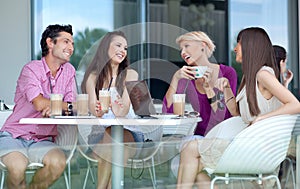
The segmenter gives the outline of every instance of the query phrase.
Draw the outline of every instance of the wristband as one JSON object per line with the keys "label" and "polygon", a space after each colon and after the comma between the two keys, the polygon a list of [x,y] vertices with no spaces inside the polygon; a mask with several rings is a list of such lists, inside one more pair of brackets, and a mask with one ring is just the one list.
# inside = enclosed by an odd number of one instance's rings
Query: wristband
{"label": "wristband", "polygon": [[225,104],[229,103],[228,102],[234,98],[234,96],[231,97],[227,100],[226,100]]}

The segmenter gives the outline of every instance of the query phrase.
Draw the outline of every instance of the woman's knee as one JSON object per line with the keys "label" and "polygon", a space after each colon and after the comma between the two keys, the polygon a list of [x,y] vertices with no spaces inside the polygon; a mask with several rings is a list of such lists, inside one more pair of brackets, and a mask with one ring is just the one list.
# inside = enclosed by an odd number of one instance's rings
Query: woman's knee
{"label": "woman's knee", "polygon": [[186,156],[192,157],[196,156],[194,157],[198,157],[200,156],[198,150],[198,144],[197,140],[193,140],[191,141],[190,141],[183,145],[183,149],[182,147],[180,154],[181,154],[181,157]]}
{"label": "woman's knee", "polygon": [[197,140],[193,140],[191,141],[190,141],[185,144],[184,145],[182,150],[190,153],[191,152],[199,151],[198,150],[198,144]]}

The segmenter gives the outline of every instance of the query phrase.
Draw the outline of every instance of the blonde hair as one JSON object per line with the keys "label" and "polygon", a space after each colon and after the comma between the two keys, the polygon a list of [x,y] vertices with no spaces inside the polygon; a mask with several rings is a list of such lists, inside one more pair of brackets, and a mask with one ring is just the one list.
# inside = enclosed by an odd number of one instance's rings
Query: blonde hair
{"label": "blonde hair", "polygon": [[207,34],[201,31],[193,31],[184,34],[180,36],[176,39],[176,43],[179,45],[182,41],[197,41],[204,42],[206,45],[206,49],[205,51],[208,58],[211,57],[215,49],[215,46],[213,42],[208,36]]}

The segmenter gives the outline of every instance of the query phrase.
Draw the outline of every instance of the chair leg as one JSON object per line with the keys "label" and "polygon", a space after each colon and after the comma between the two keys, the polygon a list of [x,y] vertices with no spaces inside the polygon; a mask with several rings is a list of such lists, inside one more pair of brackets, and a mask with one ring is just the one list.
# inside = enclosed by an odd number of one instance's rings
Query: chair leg
{"label": "chair leg", "polygon": [[87,188],[86,187],[87,182],[88,178],[88,177],[90,174],[93,182],[94,185],[95,183],[95,178],[92,165],[90,161],[89,160],[85,160],[87,161],[87,169],[84,182],[83,187],[83,189]]}
{"label": "chair leg", "polygon": [[66,189],[70,189],[68,177],[67,175],[68,175],[66,171],[64,171],[64,176],[66,187]]}
{"label": "chair leg", "polygon": [[94,185],[96,181],[95,176],[96,178],[93,166],[89,161],[89,166],[90,172],[92,179]]}
{"label": "chair leg", "polygon": [[294,170],[292,165],[291,170],[292,178],[293,188],[294,189],[296,189],[296,184]]}
{"label": "chair leg", "polygon": [[153,187],[155,189],[157,188],[156,177],[156,175],[154,163],[154,159],[152,156],[151,161],[152,166],[150,168],[149,166],[149,171]]}
{"label": "chair leg", "polygon": [[85,178],[83,186],[83,189],[87,188],[86,187],[86,185],[88,177],[90,170],[89,166],[88,165]]}
{"label": "chair leg", "polygon": [[218,179],[214,178],[215,179],[211,180],[210,189],[214,189],[214,185],[216,180]]}
{"label": "chair leg", "polygon": [[1,172],[1,184],[0,189],[3,189],[5,180],[5,172],[3,169]]}
{"label": "chair leg", "polygon": [[295,189],[296,188],[295,179],[294,169],[293,162],[288,156],[285,160],[287,161],[288,165],[288,169],[286,175],[285,183],[284,185],[284,189],[288,188],[287,187],[288,181],[289,181],[290,173],[292,177],[292,179],[293,189]]}
{"label": "chair leg", "polygon": [[71,164],[72,163],[68,162],[68,178],[69,188],[67,189],[71,189],[72,188],[71,185]]}
{"label": "chair leg", "polygon": [[281,189],[281,185],[278,177],[275,177],[276,179],[277,188],[280,189]]}
{"label": "chair leg", "polygon": [[[150,168],[149,166],[149,170],[152,181],[153,187],[155,189],[156,189],[157,184],[156,181],[156,173],[155,168],[154,159],[152,156],[151,161],[152,166]],[[150,171],[151,170],[152,168],[152,171]]]}

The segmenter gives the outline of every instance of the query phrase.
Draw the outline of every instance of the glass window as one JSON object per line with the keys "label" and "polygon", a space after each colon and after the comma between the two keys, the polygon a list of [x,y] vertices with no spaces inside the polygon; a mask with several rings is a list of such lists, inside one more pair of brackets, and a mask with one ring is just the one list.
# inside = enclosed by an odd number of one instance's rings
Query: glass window
{"label": "glass window", "polygon": [[[229,2],[230,36],[230,40],[231,62],[232,66],[235,67],[238,72],[239,80],[240,80],[242,75],[241,70],[241,65],[235,62],[235,56],[233,52],[233,49],[236,43],[236,38],[240,30],[247,27],[252,27],[252,26],[264,28],[269,35],[271,40],[274,45],[278,45],[283,46],[289,53],[289,43],[288,28],[289,30],[288,21],[288,0],[230,0]],[[287,66],[291,67],[292,62],[289,62]]]}
{"label": "glass window", "polygon": [[142,43],[144,30],[144,25],[135,28],[135,32],[130,32],[125,26],[131,25],[131,24],[144,22],[146,11],[146,0],[88,0],[84,1],[80,0],[67,0],[63,1],[59,0],[34,0],[32,3],[32,33],[33,43],[32,58],[41,58],[41,52],[39,42],[41,34],[46,27],[50,24],[71,24],[73,28],[74,46],[75,44],[74,52],[70,61],[77,70],[78,81],[80,82],[82,78],[87,65],[93,56],[100,38],[107,32],[115,30],[123,30],[129,39],[131,36],[135,36],[135,44],[129,47],[128,55],[131,61],[135,61],[140,59],[144,56],[143,52],[144,52]]}
{"label": "glass window", "polygon": [[[47,25],[56,23],[73,25],[74,33],[75,50],[71,62],[77,70],[83,74],[85,68],[97,46],[96,41],[108,31],[119,29],[127,32],[129,47],[128,54],[132,65],[139,73],[140,79],[149,79],[150,92],[156,98],[162,99],[175,70],[182,66],[185,62],[181,59],[178,47],[175,43],[175,39],[182,33],[194,30],[201,30],[207,33],[214,41],[217,47],[212,60],[219,63],[232,65],[237,71],[241,80],[241,70],[240,65],[236,63],[233,48],[236,42],[236,36],[241,29],[251,26],[259,26],[264,28],[269,34],[273,44],[284,46],[288,52],[289,66],[297,71],[297,54],[291,52],[297,44],[291,45],[290,40],[291,32],[295,34],[297,30],[288,23],[288,19],[292,20],[298,18],[291,18],[297,15],[295,10],[291,10],[291,7],[297,7],[287,0],[213,0],[209,1],[197,0],[76,0],[33,0],[32,5],[32,21],[33,53],[32,58],[38,58],[40,54],[39,42],[41,33]],[[162,75],[165,78],[157,78]],[[298,87],[294,84],[293,89]]]}

